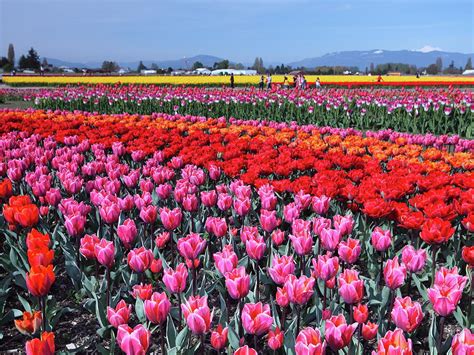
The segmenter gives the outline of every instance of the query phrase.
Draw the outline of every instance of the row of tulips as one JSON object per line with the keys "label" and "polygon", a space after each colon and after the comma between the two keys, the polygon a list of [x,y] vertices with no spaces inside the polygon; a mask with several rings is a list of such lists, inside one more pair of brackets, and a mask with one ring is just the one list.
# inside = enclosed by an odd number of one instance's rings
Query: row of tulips
{"label": "row of tulips", "polygon": [[99,85],[97,86],[82,86],[40,90],[32,92],[25,92],[25,99],[33,101],[38,108],[45,109],[78,110],[103,113],[129,113],[150,114],[154,112],[187,114],[196,116],[236,118],[248,120],[259,119],[267,119],[278,122],[286,122],[295,121],[299,124],[315,124],[321,126],[344,127],[352,127],[364,130],[392,129],[399,131],[424,134],[430,132],[434,134],[457,134],[471,139],[474,135],[473,107],[474,97],[471,91],[464,91],[451,89],[417,90],[396,89],[390,90],[338,89],[308,90],[304,91],[275,89],[270,91],[259,91],[255,89],[217,89],[186,87],[163,87],[139,85],[113,86]]}
{"label": "row of tulips", "polygon": [[[128,355],[159,349],[164,353],[225,351],[240,353],[265,353],[271,350],[300,354],[345,351],[356,354],[372,349],[379,354],[434,349],[444,353],[450,346],[456,354],[472,350],[472,336],[469,329],[469,293],[466,286],[473,259],[468,234],[473,231],[472,175],[466,169],[469,153],[452,153],[411,148],[400,153],[416,152],[426,159],[405,165],[396,178],[410,186],[381,185],[386,158],[381,154],[355,160],[347,160],[351,153],[337,155],[337,171],[353,174],[352,170],[362,170],[362,177],[350,181],[351,186],[359,186],[358,198],[344,198],[338,190],[328,196],[303,184],[285,188],[265,182],[234,180],[239,174],[226,173],[236,161],[224,151],[203,162],[203,146],[197,146],[204,131],[219,133],[211,139],[229,147],[245,139],[244,159],[249,160],[265,141],[281,150],[294,142],[291,131],[265,127],[231,126],[214,122],[186,119],[151,120],[146,117],[119,117],[4,111],[0,149],[4,161],[0,194],[5,203],[2,212],[6,241],[2,246],[2,268],[16,270],[24,253],[17,246],[33,226],[48,235],[63,263],[54,272],[67,275],[76,294],[83,295],[83,307],[97,316],[99,335],[112,340],[105,351],[112,351],[115,344]],[[161,150],[153,144],[145,150],[135,149],[134,128],[142,137],[145,126],[156,139],[168,142]],[[327,144],[317,157],[329,159],[331,149],[345,145],[341,137],[334,137],[334,144]],[[16,291],[34,293],[34,289],[18,277],[14,279]],[[331,183],[321,178],[333,170],[319,166],[318,186]],[[457,328],[456,335],[444,331],[446,323]],[[433,163],[442,157],[448,169]],[[297,139],[312,139],[299,130]],[[382,202],[392,208],[389,213],[379,206]],[[383,191],[375,203],[372,194]],[[363,175],[378,166],[374,175]],[[405,181],[402,174],[416,174]],[[288,183],[298,177],[288,174]],[[456,163],[455,156],[464,160],[462,164]],[[271,154],[262,159],[276,159]]]}

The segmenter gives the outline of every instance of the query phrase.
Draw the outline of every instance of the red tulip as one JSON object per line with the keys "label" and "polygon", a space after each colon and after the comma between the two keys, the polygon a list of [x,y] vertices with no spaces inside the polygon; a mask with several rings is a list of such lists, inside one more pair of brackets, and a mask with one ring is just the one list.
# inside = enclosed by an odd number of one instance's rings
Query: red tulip
{"label": "red tulip", "polygon": [[246,303],[243,308],[241,318],[243,327],[245,331],[249,334],[257,335],[261,335],[267,333],[273,323],[273,319],[270,312],[270,305],[259,302],[257,303]]}
{"label": "red tulip", "polygon": [[414,331],[421,323],[423,319],[423,312],[421,306],[418,302],[413,302],[409,296],[403,298],[397,297],[394,302],[391,314],[392,320],[396,326],[406,332],[410,333]]}
{"label": "red tulip", "polygon": [[49,248],[50,240],[50,236],[47,234],[43,234],[33,228],[27,235],[26,242],[27,248],[28,250],[32,249],[36,249]]}
{"label": "red tulip", "polygon": [[145,328],[141,323],[132,329],[127,325],[119,325],[117,333],[117,342],[123,352],[127,355],[145,355],[149,347],[151,334],[149,330]]}
{"label": "red tulip", "polygon": [[21,206],[17,207],[14,213],[14,218],[17,223],[26,228],[35,226],[39,220],[39,211],[38,207],[34,204],[28,204]]}
{"label": "red tulip", "polygon": [[350,325],[347,324],[345,317],[341,314],[341,315],[331,317],[330,319],[326,321],[325,330],[325,337],[328,344],[335,352],[349,345],[353,334],[357,327],[357,322]]}
{"label": "red tulip", "polygon": [[131,305],[127,305],[125,301],[121,300],[116,306],[115,308],[107,307],[107,320],[114,328],[118,328],[121,324],[127,324],[129,320],[132,306]]}
{"label": "red tulip", "polygon": [[33,296],[41,297],[47,295],[51,287],[55,280],[55,275],[53,269],[53,265],[45,266],[41,265],[31,267],[30,272],[26,274],[26,284],[29,291]]}
{"label": "red tulip", "polygon": [[270,330],[268,334],[267,340],[269,348],[275,351],[283,346],[284,339],[284,335],[282,331],[281,331],[279,327],[276,327],[274,331]]}
{"label": "red tulip", "polygon": [[234,355],[258,355],[257,351],[252,348],[251,348],[246,345],[245,346],[238,348],[234,353]]}
{"label": "red tulip", "polygon": [[28,261],[31,267],[32,266],[36,266],[38,265],[47,266],[51,264],[54,258],[54,251],[44,247],[42,248],[28,249],[27,252]]}
{"label": "red tulip", "polygon": [[297,355],[306,355],[310,354],[313,355],[325,355],[326,343],[321,341],[321,335],[319,329],[316,329],[307,327],[300,331],[296,339],[295,351]]}
{"label": "red tulip", "polygon": [[36,338],[32,340],[26,342],[25,350],[27,355],[54,355],[55,351],[54,337],[54,333],[50,332],[43,332],[40,339]]}
{"label": "red tulip", "polygon": [[424,223],[421,231],[420,236],[426,243],[431,244],[441,244],[449,240],[454,233],[454,229],[449,221],[445,221],[439,218],[435,218],[433,219],[429,219]]}
{"label": "red tulip", "polygon": [[374,323],[368,322],[367,323],[362,325],[362,334],[363,338],[367,341],[369,341],[375,338],[377,334],[378,330],[378,325]]}
{"label": "red tulip", "polygon": [[95,246],[98,242],[99,244],[99,239],[95,234],[89,235],[86,234],[85,236],[81,238],[80,243],[80,248],[79,250],[82,255],[87,259],[95,259]]}
{"label": "red tulip", "polygon": [[359,304],[359,305],[353,307],[353,316],[355,321],[360,324],[364,323],[367,321],[369,314],[368,308],[367,305],[363,304]]}
{"label": "red tulip", "polygon": [[153,292],[152,285],[150,284],[138,284],[133,286],[132,290],[132,294],[135,299],[139,298],[139,299],[143,300],[143,301],[151,298]]}
{"label": "red tulip", "polygon": [[13,194],[13,190],[11,180],[7,178],[0,182],[0,199],[5,199],[9,197]]}
{"label": "red tulip", "polygon": [[377,352],[373,352],[373,355],[389,355],[393,354],[406,355],[412,355],[412,344],[411,339],[406,340],[401,329],[397,329],[394,331],[388,331],[383,338],[381,338],[378,342]]}
{"label": "red tulip", "polygon": [[144,311],[147,319],[151,322],[155,324],[159,324],[163,323],[166,319],[169,313],[171,306],[171,304],[165,292],[162,293],[154,292],[151,297],[151,298],[144,301]]}
{"label": "red tulip", "polygon": [[192,296],[185,302],[187,303],[181,305],[183,315],[186,320],[188,326],[193,333],[197,335],[203,334],[209,331],[212,315],[208,306],[207,301],[207,297]]}
{"label": "red tulip", "polygon": [[216,330],[212,331],[211,336],[211,343],[212,347],[216,350],[220,350],[224,348],[227,342],[228,334],[228,327],[223,328],[221,324],[219,324],[216,329]]}
{"label": "red tulip", "polygon": [[243,298],[248,294],[249,290],[250,280],[250,276],[246,274],[245,268],[242,266],[231,271],[225,274],[225,282],[226,288],[230,296],[234,299],[239,299]]}
{"label": "red tulip", "polygon": [[14,321],[15,326],[22,334],[26,335],[30,335],[36,333],[40,329],[42,321],[42,314],[39,310],[35,312],[23,312],[23,318]]}
{"label": "red tulip", "polygon": [[462,257],[465,262],[472,268],[474,268],[474,246],[469,246],[471,247],[465,246],[462,249]]}

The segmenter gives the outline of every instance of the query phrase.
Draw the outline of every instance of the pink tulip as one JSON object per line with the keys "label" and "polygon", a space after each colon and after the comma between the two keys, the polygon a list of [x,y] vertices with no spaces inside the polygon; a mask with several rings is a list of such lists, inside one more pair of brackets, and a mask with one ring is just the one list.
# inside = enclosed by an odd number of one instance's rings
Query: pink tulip
{"label": "pink tulip", "polygon": [[186,284],[188,275],[188,271],[185,265],[182,263],[176,267],[176,271],[170,268],[164,270],[163,281],[170,292],[175,293],[180,293],[184,291],[186,287]]}
{"label": "pink tulip", "polygon": [[394,302],[391,314],[392,320],[396,326],[406,332],[410,333],[414,331],[421,323],[423,319],[423,312],[421,306],[418,302],[413,302],[409,296],[403,298],[397,297]]}
{"label": "pink tulip", "polygon": [[279,229],[276,229],[272,232],[271,237],[273,242],[275,246],[278,246],[282,244],[285,240],[285,232]]}
{"label": "pink tulip", "polygon": [[108,241],[105,239],[100,239],[94,246],[94,253],[98,262],[105,267],[110,269],[114,262],[115,253],[115,249],[114,245],[112,241]]}
{"label": "pink tulip", "polygon": [[127,257],[128,265],[133,271],[137,273],[141,273],[147,270],[150,266],[153,259],[153,254],[151,250],[141,247],[129,251]]}
{"label": "pink tulip", "polygon": [[99,212],[102,219],[105,223],[110,224],[116,223],[118,221],[121,211],[119,206],[118,203],[113,203],[109,202],[109,203],[103,205],[99,208]]}
{"label": "pink tulip", "polygon": [[274,331],[270,330],[268,333],[267,339],[268,347],[274,351],[282,347],[283,346],[284,336],[283,332],[282,332],[278,326]]}
{"label": "pink tulip", "polygon": [[157,216],[157,207],[153,205],[148,205],[150,206],[143,206],[140,211],[139,215],[141,219],[144,223],[151,224],[155,223]]}
{"label": "pink tulip", "polygon": [[296,235],[289,235],[292,245],[296,253],[301,256],[302,255],[307,255],[311,253],[312,252],[313,244],[313,239],[310,233],[302,233],[304,234]]}
{"label": "pink tulip", "polygon": [[328,344],[332,350],[337,351],[349,345],[351,341],[353,334],[359,324],[355,323],[348,325],[345,318],[342,314],[337,316],[333,316],[326,321],[325,328],[325,337]]}
{"label": "pink tulip", "polygon": [[296,339],[295,351],[297,355],[325,355],[326,343],[321,340],[320,330],[308,327],[301,330],[298,335]]}
{"label": "pink tulip", "polygon": [[323,195],[319,197],[315,196],[312,198],[312,202],[311,205],[314,212],[320,215],[324,215],[328,211],[331,198]]}
{"label": "pink tulip", "polygon": [[318,218],[314,218],[312,222],[313,224],[313,231],[315,235],[320,236],[321,234],[322,229],[330,229],[331,227],[331,220],[323,217],[316,217]]}
{"label": "pink tulip", "polygon": [[143,325],[139,324],[132,329],[127,325],[119,325],[117,333],[117,342],[123,352],[127,355],[145,355],[148,349],[150,342],[150,338],[151,334],[149,330],[144,327]]}
{"label": "pink tulip", "polygon": [[336,215],[333,218],[334,227],[340,232],[342,237],[343,236],[350,235],[352,232],[354,223],[353,218],[351,215],[344,216]]}
{"label": "pink tulip", "polygon": [[384,230],[378,227],[376,227],[373,231],[371,237],[371,241],[373,248],[379,252],[383,252],[387,250],[390,246],[392,242],[391,234],[390,230]]}
{"label": "pink tulip", "polygon": [[425,266],[426,261],[427,257],[426,251],[423,249],[416,250],[412,245],[406,245],[402,251],[402,262],[406,267],[409,272],[415,273],[421,271]]}
{"label": "pink tulip", "polygon": [[384,275],[385,283],[390,289],[394,290],[398,288],[404,284],[407,272],[406,271],[406,267],[402,264],[401,266],[399,263],[398,256],[393,259],[389,259],[385,264],[384,269]]}
{"label": "pink tulip", "polygon": [[171,231],[175,230],[181,224],[182,218],[182,213],[180,209],[176,208],[172,210],[166,207],[160,209],[160,218],[163,225],[166,230]]}
{"label": "pink tulip", "polygon": [[250,276],[246,274],[245,268],[242,266],[235,269],[225,274],[225,282],[226,288],[230,296],[234,299],[239,299],[243,298],[247,295],[249,291],[250,281]]}
{"label": "pink tulip", "polygon": [[311,277],[307,278],[304,274],[298,278],[294,275],[289,275],[284,285],[287,291],[289,300],[291,303],[301,305],[306,304],[314,293],[314,287],[315,279]]}
{"label": "pink tulip", "polygon": [[214,165],[211,165],[209,168],[209,177],[213,180],[215,181],[218,180],[221,174],[221,169],[218,167]]}
{"label": "pink tulip", "polygon": [[86,217],[79,213],[79,212],[72,213],[74,214],[64,216],[65,222],[64,222],[66,229],[68,233],[71,237],[77,237],[83,234],[86,221]]}
{"label": "pink tulip", "polygon": [[245,304],[243,308],[241,317],[242,323],[244,329],[248,334],[257,335],[262,335],[268,332],[273,322],[273,319],[270,312],[270,306],[267,304],[263,304],[260,302],[256,303],[249,303]]}
{"label": "pink tulip", "polygon": [[215,206],[217,202],[217,195],[215,190],[212,190],[208,191],[202,191],[201,194],[201,201],[204,206],[209,207]]}
{"label": "pink tulip", "polygon": [[276,215],[276,211],[273,211],[261,210],[260,217],[260,223],[262,227],[262,228],[265,232],[270,233],[279,225],[281,221]]}
{"label": "pink tulip", "polygon": [[373,339],[377,336],[378,329],[378,325],[374,323],[370,322],[366,322],[368,323],[362,325],[361,333],[364,340],[369,341]]}
{"label": "pink tulip", "polygon": [[216,329],[216,330],[212,331],[211,336],[211,343],[212,347],[216,350],[220,350],[224,348],[227,342],[228,336],[228,327],[223,328],[221,324],[219,324]]}
{"label": "pink tulip", "polygon": [[359,240],[350,238],[345,241],[340,241],[338,248],[338,254],[341,260],[349,264],[355,264],[359,258],[361,252],[361,248]]}
{"label": "pink tulip", "polygon": [[207,297],[192,296],[185,302],[187,303],[181,305],[182,312],[188,326],[193,334],[200,335],[205,333],[210,330],[210,326],[212,315],[208,306]]}
{"label": "pink tulip", "polygon": [[137,235],[137,229],[135,223],[132,219],[126,219],[122,224],[117,227],[117,234],[122,242],[126,248],[130,248]]}
{"label": "pink tulip", "polygon": [[200,254],[203,252],[206,246],[206,240],[202,239],[199,234],[195,233],[191,233],[187,236],[179,239],[177,245],[178,250],[182,257],[186,259],[193,260],[198,259]]}
{"label": "pink tulip", "polygon": [[115,308],[107,307],[107,320],[114,328],[118,328],[121,324],[127,324],[129,320],[132,306],[131,305],[127,305],[125,301],[121,300]]}
{"label": "pink tulip", "polygon": [[359,279],[359,275],[357,271],[352,269],[347,269],[338,276],[339,291],[338,289],[340,295],[343,299],[345,303],[351,304],[360,303],[363,297],[364,293],[364,282]]}
{"label": "pink tulip", "polygon": [[432,287],[427,290],[428,297],[432,305],[435,312],[439,315],[444,317],[453,313],[457,306],[462,296],[462,293],[467,281],[467,278],[459,275],[456,267],[450,270],[443,267],[438,271],[436,272],[435,281]]}
{"label": "pink tulip", "polygon": [[342,238],[341,232],[337,229],[330,229],[322,228],[320,232],[320,236],[321,246],[324,249],[328,251],[335,251]]}
{"label": "pink tulip", "polygon": [[247,215],[250,210],[251,206],[251,201],[249,198],[245,197],[246,198],[238,199],[240,198],[235,199],[233,203],[233,207],[235,211],[238,215],[242,217],[246,215]]}
{"label": "pink tulip", "polygon": [[187,194],[183,199],[182,201],[183,209],[188,212],[194,212],[198,210],[199,203],[197,198],[196,195],[192,194]]}
{"label": "pink tulip", "polygon": [[312,262],[314,269],[314,276],[324,281],[327,281],[332,278],[336,276],[339,269],[339,259],[336,257],[331,257],[330,252],[325,255],[319,255],[317,259],[312,258]]}
{"label": "pink tulip", "polygon": [[218,252],[213,254],[214,263],[216,267],[223,276],[228,272],[229,272],[236,268],[238,263],[238,258],[233,250],[232,245],[225,245],[222,252]]}
{"label": "pink tulip", "polygon": [[234,355],[258,355],[258,353],[255,349],[251,348],[247,345],[246,345],[237,349],[234,353]]}
{"label": "pink tulip", "polygon": [[208,217],[205,224],[206,230],[209,234],[210,233],[214,234],[216,237],[220,238],[226,235],[227,231],[227,223],[225,219],[225,218],[212,217]]}
{"label": "pink tulip", "polygon": [[221,211],[225,211],[229,210],[232,205],[232,198],[229,194],[225,193],[219,193],[218,196],[217,206]]}
{"label": "pink tulip", "polygon": [[277,288],[276,297],[276,302],[281,308],[288,306],[290,302],[289,299],[288,293],[286,288],[285,286],[281,288],[279,287]]}
{"label": "pink tulip", "polygon": [[412,355],[412,344],[411,339],[406,340],[401,329],[397,329],[393,331],[388,331],[383,338],[378,341],[377,351],[372,352],[372,355],[390,355],[394,354],[405,355]]}
{"label": "pink tulip", "polygon": [[259,194],[261,201],[261,209],[264,210],[268,210],[270,211],[275,209],[277,203],[277,199],[274,193],[272,191],[271,193],[267,193]]}
{"label": "pink tulip", "polygon": [[132,291],[132,296],[136,299],[138,298],[144,301],[151,298],[153,291],[152,285],[150,284],[138,284],[133,286]]}
{"label": "pink tulip", "polygon": [[272,260],[272,267],[268,268],[268,272],[273,281],[278,285],[283,285],[286,279],[290,274],[294,274],[295,268],[295,263],[292,256],[283,256],[275,255]]}
{"label": "pink tulip", "polygon": [[165,292],[162,293],[154,292],[150,299],[144,301],[144,311],[147,319],[154,324],[159,324],[163,323],[166,319],[169,313],[171,306],[171,304]]}
{"label": "pink tulip", "polygon": [[474,354],[474,334],[470,330],[466,328],[459,333],[454,336],[451,347],[452,355],[467,355]]}
{"label": "pink tulip", "polygon": [[248,239],[245,244],[246,248],[246,251],[249,257],[254,260],[261,260],[264,255],[266,248],[266,244],[262,236],[258,235],[258,236],[251,238]]}

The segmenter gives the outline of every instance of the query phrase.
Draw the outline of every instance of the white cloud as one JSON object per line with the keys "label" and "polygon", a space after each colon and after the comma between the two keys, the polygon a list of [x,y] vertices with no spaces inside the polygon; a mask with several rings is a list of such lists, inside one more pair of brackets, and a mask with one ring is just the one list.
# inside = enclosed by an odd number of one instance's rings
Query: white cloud
{"label": "white cloud", "polygon": [[426,45],[421,48],[416,50],[416,51],[426,53],[434,51],[441,51],[442,49],[438,47],[434,47],[430,45]]}

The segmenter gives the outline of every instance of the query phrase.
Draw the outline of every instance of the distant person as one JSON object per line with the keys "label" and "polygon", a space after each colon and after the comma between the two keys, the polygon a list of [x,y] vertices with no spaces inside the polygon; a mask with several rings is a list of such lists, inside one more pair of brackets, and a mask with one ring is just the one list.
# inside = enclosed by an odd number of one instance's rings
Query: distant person
{"label": "distant person", "polygon": [[44,68],[41,64],[40,69],[40,76],[44,76]]}
{"label": "distant person", "polygon": [[419,72],[416,72],[416,78],[419,79],[420,77]]}
{"label": "distant person", "polygon": [[284,78],[283,87],[284,89],[288,89],[289,87],[289,81],[286,75]]}
{"label": "distant person", "polygon": [[264,89],[264,82],[265,80],[263,75],[261,75],[259,83],[259,89],[262,90]]}
{"label": "distant person", "polygon": [[230,87],[233,89],[235,86],[234,75],[235,74],[231,73],[230,80]]}
{"label": "distant person", "polygon": [[15,76],[16,75],[16,71],[13,69],[10,74],[12,75],[10,76]]}
{"label": "distant person", "polygon": [[379,74],[378,78],[377,79],[378,84],[379,83],[383,82],[383,79],[381,75]]}
{"label": "distant person", "polygon": [[321,84],[320,79],[318,76],[316,80],[315,86],[317,89],[321,88]]}
{"label": "distant person", "polygon": [[272,79],[271,74],[268,74],[266,80],[267,88],[269,91],[272,87]]}
{"label": "distant person", "polygon": [[302,75],[301,82],[301,86],[302,90],[305,90],[306,88],[307,83],[306,79],[304,75]]}
{"label": "distant person", "polygon": [[293,87],[296,88],[297,86],[298,77],[295,75],[293,75]]}

